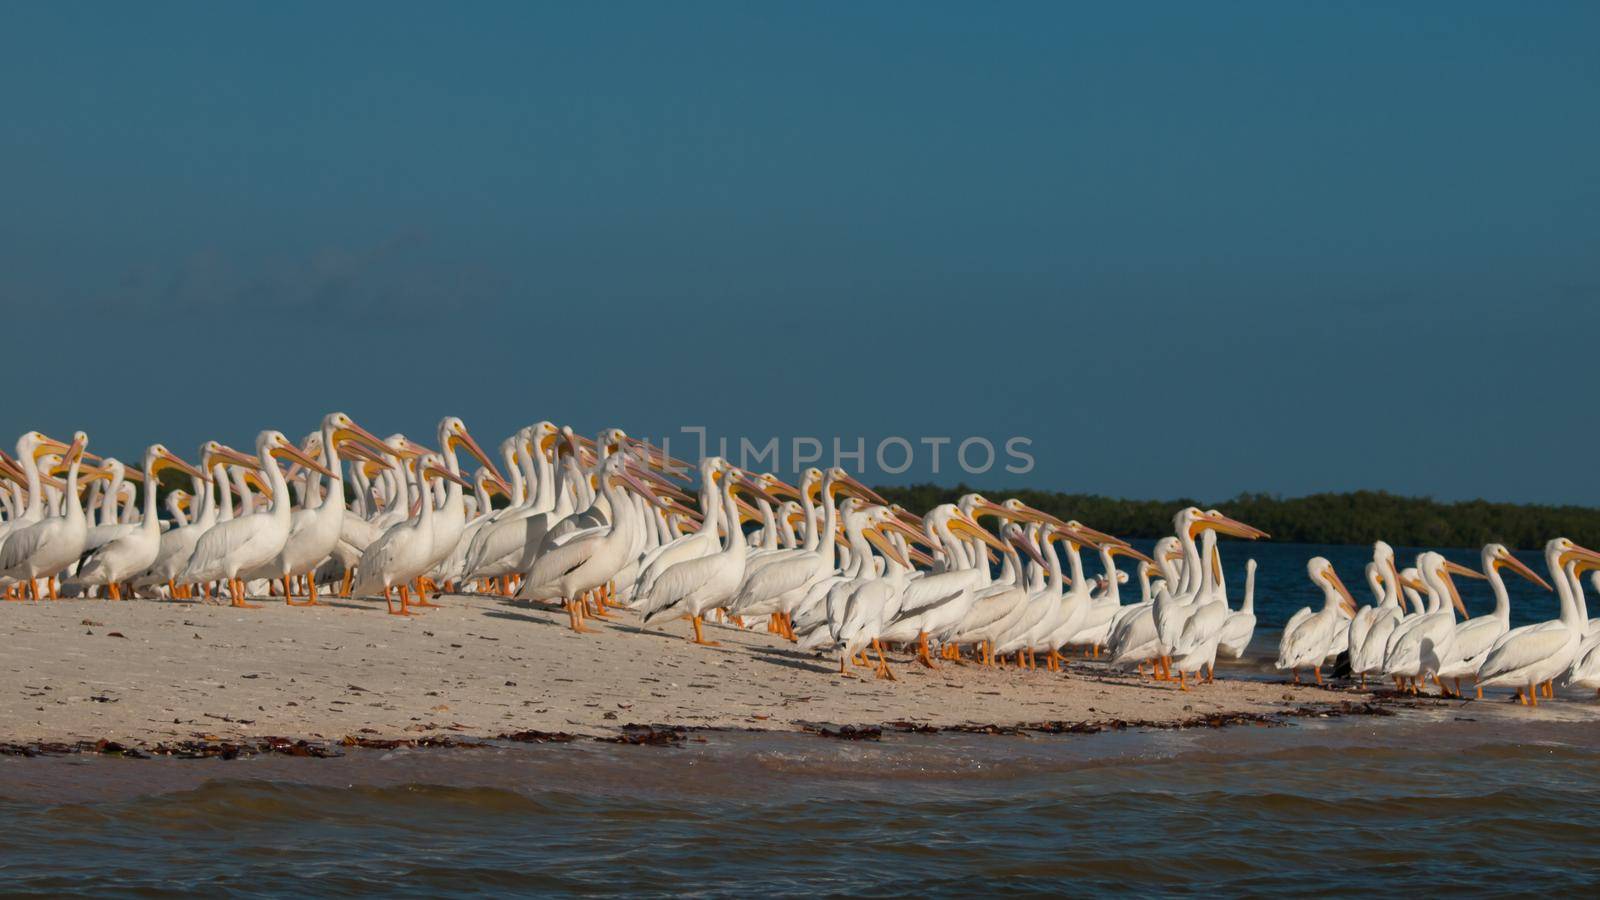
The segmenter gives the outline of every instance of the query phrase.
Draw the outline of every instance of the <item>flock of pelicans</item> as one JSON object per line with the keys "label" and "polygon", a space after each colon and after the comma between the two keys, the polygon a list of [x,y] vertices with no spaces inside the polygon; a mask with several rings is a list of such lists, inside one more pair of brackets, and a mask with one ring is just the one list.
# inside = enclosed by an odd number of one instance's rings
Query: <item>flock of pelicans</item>
{"label": "flock of pelicans", "polygon": [[[1062,668],[1065,652],[1078,650],[1189,688],[1190,679],[1213,681],[1217,655],[1240,658],[1255,631],[1253,559],[1238,608],[1227,597],[1216,539],[1266,537],[1264,532],[1212,510],[1185,508],[1148,557],[1118,538],[1011,500],[996,504],[975,493],[918,516],[891,505],[839,468],[806,470],[797,486],[708,456],[695,467],[612,428],[592,440],[545,421],[519,430],[498,447],[504,474],[455,416],[439,422],[434,450],[399,434],[380,439],[339,412],[296,445],[279,431],[262,431],[251,454],[209,440],[193,466],[159,444],[149,446],[138,468],[90,454],[82,431],[68,443],[31,431],[17,441],[15,458],[0,450],[0,587],[9,601],[93,595],[118,600],[147,597],[253,607],[247,598],[279,595],[290,605],[313,606],[332,584],[340,596],[382,596],[391,615],[406,616],[461,588],[563,604],[573,631],[621,606],[651,621],[686,618],[698,644],[708,615],[736,628],[764,627],[807,650],[838,654],[842,674],[854,663],[892,680],[884,645],[912,646],[923,665],[969,657],[980,665]],[[1560,606],[1560,618],[1512,630],[1502,567],[1551,590],[1551,585],[1497,543],[1483,548],[1481,573],[1429,552],[1401,571],[1388,544],[1378,542],[1366,575],[1376,603],[1360,608],[1325,557],[1311,559],[1307,573],[1326,598],[1320,610],[1301,609],[1284,628],[1277,664],[1298,676],[1347,654],[1353,678],[1383,677],[1414,693],[1430,678],[1444,694],[1460,694],[1460,679],[1516,687],[1520,703],[1552,695],[1555,680],[1600,690],[1600,630],[1588,620],[1579,576],[1600,566],[1600,554],[1558,537],[1544,553]],[[1494,614],[1467,619],[1453,576],[1487,578],[1497,599]],[[188,488],[168,492],[162,517],[154,485],[169,468],[187,474]],[[1140,598],[1124,604],[1118,555],[1135,560]],[[481,465],[469,479],[457,454],[463,449]],[[1087,577],[1081,553],[1097,555],[1100,574]]]}

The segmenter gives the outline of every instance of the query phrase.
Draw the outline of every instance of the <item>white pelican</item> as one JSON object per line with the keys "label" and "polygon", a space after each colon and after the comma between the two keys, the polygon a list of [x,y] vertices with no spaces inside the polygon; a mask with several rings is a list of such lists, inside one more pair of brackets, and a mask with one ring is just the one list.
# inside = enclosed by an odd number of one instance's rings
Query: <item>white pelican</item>
{"label": "white pelican", "polygon": [[1479,684],[1487,686],[1506,684],[1517,687],[1519,702],[1536,706],[1539,687],[1566,671],[1574,659],[1587,630],[1584,613],[1580,610],[1568,579],[1557,575],[1570,562],[1574,564],[1574,574],[1600,567],[1600,555],[1565,538],[1557,538],[1546,544],[1545,553],[1547,566],[1553,577],[1560,608],[1559,618],[1511,630],[1497,639],[1478,671]]}
{"label": "white pelican", "polygon": [[[319,497],[320,488],[316,479],[308,478],[305,504],[291,514],[290,531],[281,549],[268,561],[250,572],[246,578],[276,578],[282,580],[286,604],[296,606],[318,606],[315,569],[337,549],[346,519],[343,468],[338,449],[339,443],[348,440],[363,444],[378,453],[386,452],[388,448],[381,440],[356,424],[343,411],[324,415],[319,432],[311,445],[320,448],[322,459],[321,472],[331,473],[328,495],[312,506],[310,500]],[[299,604],[294,599],[292,581],[294,575],[304,575],[307,580],[307,600]]]}
{"label": "white pelican", "polygon": [[1393,548],[1382,540],[1374,543],[1373,562],[1369,564],[1370,572],[1369,579],[1379,600],[1374,606],[1360,608],[1351,619],[1347,629],[1347,645],[1351,674],[1358,677],[1364,689],[1368,675],[1381,673],[1389,639],[1403,618],[1401,577],[1395,566]]}
{"label": "white pelican", "polygon": [[[1474,677],[1489,651],[1497,640],[1510,629],[1509,597],[1500,569],[1507,566],[1524,578],[1548,590],[1553,590],[1552,586],[1520,561],[1501,543],[1490,543],[1481,550],[1481,567],[1495,598],[1495,608],[1490,615],[1474,617],[1456,625],[1456,651],[1459,662],[1439,675],[1457,680],[1456,694],[1460,694],[1459,679],[1470,675]],[[1477,690],[1477,699],[1482,699],[1481,684]]]}
{"label": "white pelican", "polygon": [[67,474],[62,515],[49,517],[11,533],[0,548],[0,578],[24,581],[29,599],[40,600],[37,578],[46,577],[51,600],[59,598],[55,576],[80,558],[87,533],[87,522],[78,493],[80,469],[87,442],[87,435],[79,430],[63,459]]}
{"label": "white pelican", "polygon": [[156,559],[160,548],[162,535],[156,510],[156,497],[159,474],[164,467],[171,466],[187,472],[194,478],[200,478],[200,471],[173,454],[161,444],[153,444],[147,450],[142,461],[143,511],[141,521],[130,531],[91,551],[79,569],[75,582],[87,585],[105,585],[112,600],[122,600],[122,584],[148,568]]}
{"label": "white pelican", "polygon": [[1324,592],[1324,605],[1320,611],[1313,612],[1307,607],[1292,617],[1281,638],[1276,668],[1292,670],[1295,683],[1299,683],[1298,668],[1312,666],[1316,682],[1321,685],[1320,667],[1324,661],[1339,629],[1341,608],[1348,614],[1354,614],[1354,601],[1327,558],[1317,556],[1307,562],[1308,577]]}
{"label": "white pelican", "polygon": [[1252,637],[1257,621],[1254,611],[1254,586],[1257,563],[1253,558],[1246,561],[1246,582],[1240,608],[1230,614],[1222,627],[1218,641],[1219,652],[1226,654],[1234,659],[1241,659]]}
{"label": "white pelican", "polygon": [[599,487],[612,512],[611,523],[572,534],[567,542],[551,548],[534,562],[517,597],[535,600],[564,599],[573,631],[588,631],[581,623],[581,606],[584,596],[606,584],[626,564],[634,527],[641,527],[629,513],[622,483],[652,502],[657,502],[651,492],[628,471],[626,455],[614,453],[601,464]]}
{"label": "white pelican", "polygon": [[[466,529],[467,519],[462,489],[472,485],[464,479],[457,455],[457,447],[465,447],[471,455],[499,481],[504,484],[504,478],[490,458],[472,437],[460,417],[446,416],[439,423],[437,432],[443,464],[454,477],[445,479],[445,497],[435,516],[428,570],[432,571],[452,555],[456,550]],[[420,594],[415,606],[435,606]]]}
{"label": "white pelican", "polygon": [[1482,578],[1476,571],[1447,560],[1439,553],[1430,551],[1419,555],[1417,567],[1432,599],[1428,613],[1408,623],[1403,630],[1398,628],[1387,643],[1383,671],[1386,676],[1412,679],[1417,686],[1431,676],[1444,695],[1450,694],[1441,679],[1441,674],[1450,672],[1460,662],[1455,640],[1456,632],[1455,612],[1460,611],[1464,618],[1468,615],[1451,575]]}
{"label": "white pelican", "polygon": [[183,583],[227,580],[233,607],[256,608],[244,600],[245,586],[239,575],[259,567],[281,552],[289,533],[292,499],[285,479],[275,459],[280,454],[325,475],[331,475],[320,463],[305,455],[278,430],[265,430],[259,434],[256,444],[256,457],[252,458],[225,447],[218,452],[237,465],[265,472],[270,493],[269,510],[265,513],[241,516],[214,526],[201,536],[188,562],[176,577]]}
{"label": "white pelican", "polygon": [[23,475],[26,498],[16,498],[19,506],[16,517],[0,522],[0,546],[11,533],[38,523],[45,515],[43,487],[39,463],[42,456],[50,452],[66,453],[67,445],[48,437],[37,431],[23,433],[16,443],[17,456],[13,462]]}
{"label": "white pelican", "polygon": [[[460,476],[441,464],[441,456],[430,452],[416,458],[415,473],[417,496],[415,515],[390,527],[365,550],[357,567],[359,576],[352,589],[355,594],[370,595],[382,590],[389,614],[411,616],[409,588],[411,582],[431,566],[434,547],[433,534],[436,517],[429,480],[436,477],[460,482]],[[396,609],[393,599],[394,589],[398,589],[401,604]]]}
{"label": "white pelican", "polygon": [[728,467],[723,474],[720,500],[727,533],[724,547],[720,552],[683,561],[668,568],[658,577],[644,601],[643,622],[647,625],[654,617],[675,612],[684,615],[692,622],[694,643],[716,645],[705,640],[702,631],[703,616],[709,610],[721,607],[730,600],[742,581],[749,547],[740,526],[740,517],[733,493],[735,485],[757,496],[766,496],[764,490],[737,468]]}

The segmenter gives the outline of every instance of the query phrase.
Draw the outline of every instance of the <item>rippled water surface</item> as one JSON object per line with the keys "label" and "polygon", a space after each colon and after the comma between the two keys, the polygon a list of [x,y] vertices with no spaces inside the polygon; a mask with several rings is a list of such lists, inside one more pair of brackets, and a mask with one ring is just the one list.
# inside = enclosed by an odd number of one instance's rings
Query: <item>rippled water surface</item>
{"label": "rippled water surface", "polygon": [[807,735],[709,734],[680,748],[575,744],[439,751],[357,752],[336,760],[273,758],[199,761],[74,758],[0,760],[0,824],[6,834],[0,892],[162,892],[462,894],[577,890],[609,893],[845,891],[881,895],[1007,890],[1141,889],[1146,891],[1343,892],[1394,889],[1417,893],[1594,889],[1600,881],[1600,845],[1591,832],[1600,803],[1600,723],[1587,705],[1532,712],[1496,704],[1471,704],[1383,719],[1305,720],[1288,727],[1108,733],[1090,736],[894,735],[879,743],[834,741]]}

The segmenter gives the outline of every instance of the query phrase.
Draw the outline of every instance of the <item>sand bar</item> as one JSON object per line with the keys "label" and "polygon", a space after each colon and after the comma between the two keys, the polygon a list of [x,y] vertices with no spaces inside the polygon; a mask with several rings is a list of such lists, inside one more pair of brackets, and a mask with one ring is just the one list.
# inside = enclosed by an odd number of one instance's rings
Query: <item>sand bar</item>
{"label": "sand bar", "polygon": [[632,722],[720,728],[795,730],[816,723],[865,725],[904,721],[941,727],[1050,721],[1181,721],[1211,714],[1271,714],[1352,699],[1352,694],[1225,678],[1187,693],[1078,662],[1068,675],[947,663],[932,672],[903,655],[890,655],[899,681],[840,677],[833,661],[802,653],[773,635],[718,626],[707,632],[721,647],[690,645],[684,621],[642,630],[632,613],[620,612],[585,636],[569,631],[564,612],[487,596],[447,596],[439,608],[411,620],[385,615],[381,603],[341,599],[319,608],[288,608],[276,601],[256,611],[170,602],[77,600],[5,604],[1,611],[0,741],[12,743],[109,739],[137,746],[204,737],[228,740],[277,736],[332,741],[344,737],[413,738],[427,734],[485,738],[522,729],[604,735]]}

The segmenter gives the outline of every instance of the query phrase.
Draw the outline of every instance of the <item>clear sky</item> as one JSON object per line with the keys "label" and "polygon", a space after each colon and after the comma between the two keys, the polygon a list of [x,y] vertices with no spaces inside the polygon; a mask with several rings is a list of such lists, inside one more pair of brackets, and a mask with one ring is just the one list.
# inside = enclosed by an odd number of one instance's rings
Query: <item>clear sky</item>
{"label": "clear sky", "polygon": [[[485,444],[536,418],[655,436],[702,424],[715,436],[864,438],[870,451],[883,436],[1029,437],[1035,470],[967,479],[1149,498],[1375,488],[1440,497],[1599,503],[1596,330],[1600,318],[1600,3],[979,3],[227,4],[15,4],[0,31],[0,302],[8,360],[0,431],[88,429],[96,449],[129,455],[158,438],[186,451],[210,436],[241,444],[268,425],[299,436],[337,407],[376,430],[428,433],[441,414],[460,414]],[[926,453],[899,480],[928,477]]]}

